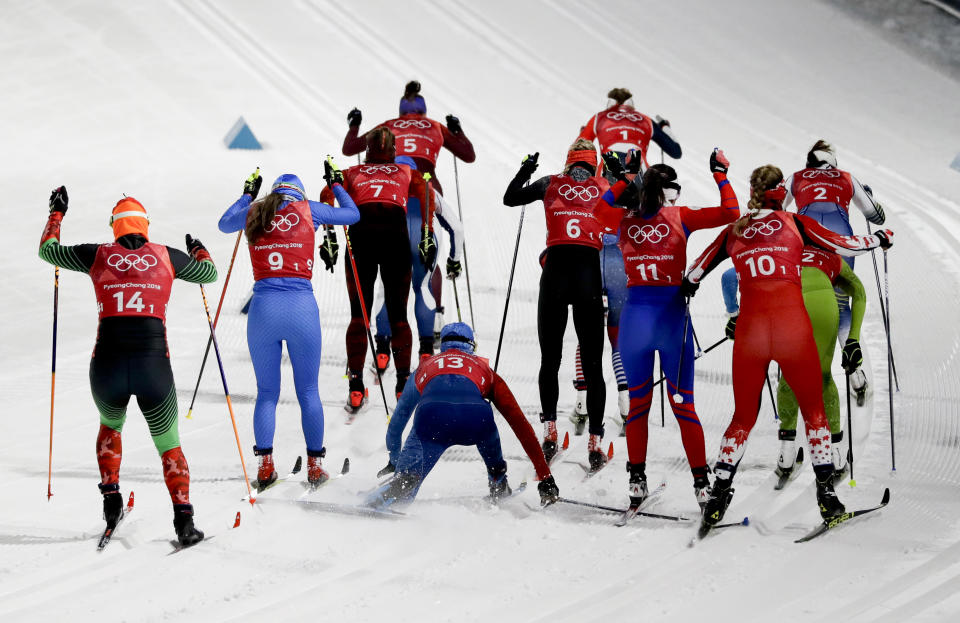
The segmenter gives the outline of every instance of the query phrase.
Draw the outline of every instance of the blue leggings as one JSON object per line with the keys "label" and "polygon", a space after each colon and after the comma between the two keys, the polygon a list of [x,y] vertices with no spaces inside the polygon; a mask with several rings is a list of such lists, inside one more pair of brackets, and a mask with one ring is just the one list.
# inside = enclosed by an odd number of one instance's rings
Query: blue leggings
{"label": "blue leggings", "polygon": [[[619,329],[621,313],[627,299],[627,280],[625,272],[622,253],[617,244],[609,241],[608,235],[604,235],[605,243],[600,252],[602,286],[607,299],[607,314],[606,318],[608,339],[611,346],[611,359],[613,369],[619,389],[627,384],[619,348]],[[576,353],[574,387],[579,391],[585,390],[587,385],[583,375],[580,356],[579,343]]]}
{"label": "blue leggings", "polygon": [[411,432],[408,436],[399,455],[396,467],[397,476],[408,474],[415,478],[417,483],[406,499],[412,500],[416,495],[423,481],[434,467],[446,449],[455,445],[476,446],[489,471],[505,467],[499,434],[490,405],[483,401],[474,403],[470,402],[427,400],[419,404],[415,413]]}
{"label": "blue leggings", "polygon": [[254,412],[254,430],[257,449],[272,448],[275,429],[276,408],[280,394],[282,342],[287,341],[287,349],[293,370],[296,393],[301,410],[301,420],[308,454],[315,456],[323,449],[324,423],[323,410],[318,390],[318,380],[322,340],[318,308],[313,291],[271,291],[254,292],[249,311],[247,330],[248,345],[255,372],[258,392]]}
{"label": "blue leggings", "polygon": [[[621,354],[629,388],[630,409],[626,425],[626,431],[629,459],[631,463],[646,463],[648,417],[652,399],[654,352],[659,351],[667,384],[666,391],[671,407],[679,425],[685,450],[691,469],[706,465],[703,431],[694,406],[694,341],[691,327],[686,323],[687,313],[684,300],[677,286],[635,286],[628,289],[628,299],[621,316],[620,335]],[[675,402],[672,396],[677,393],[683,397],[682,403]],[[687,330],[686,340],[683,334],[685,325]],[[680,359],[682,349],[682,368]]]}
{"label": "blue leggings", "polygon": [[[814,202],[801,209],[798,214],[805,215],[817,221],[825,227],[836,233],[847,236],[853,235],[847,211],[837,204],[826,202]],[[851,321],[851,309],[848,295],[837,287],[835,291],[839,309],[839,327],[838,334],[842,340],[849,332]],[[854,266],[854,257],[843,257],[852,270]]]}
{"label": "blue leggings", "polygon": [[[417,199],[409,198],[407,208],[407,222],[413,269],[411,285],[414,295],[415,315],[419,338],[433,338],[434,330],[434,317],[437,305],[435,286],[432,282],[432,271],[429,277],[420,258],[418,246],[422,230],[422,221],[420,211],[420,205]],[[391,331],[386,306],[384,302],[376,316],[376,332],[378,337],[391,338]],[[434,233],[434,243],[438,243]]]}

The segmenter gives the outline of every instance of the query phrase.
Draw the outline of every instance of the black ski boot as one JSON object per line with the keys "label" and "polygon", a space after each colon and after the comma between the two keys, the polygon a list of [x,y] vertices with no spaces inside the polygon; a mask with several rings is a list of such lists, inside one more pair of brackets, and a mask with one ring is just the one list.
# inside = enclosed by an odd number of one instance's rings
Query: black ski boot
{"label": "black ski boot", "polygon": [[112,529],[116,527],[123,515],[123,498],[119,491],[119,484],[111,484],[107,485],[99,484],[100,491],[103,495],[103,515],[108,529]]}
{"label": "black ski boot", "polygon": [[631,506],[640,506],[649,494],[645,471],[645,463],[638,463],[634,464],[627,462],[626,467],[629,477],[628,492]]}
{"label": "black ski boot", "polygon": [[390,481],[381,495],[379,500],[371,504],[371,506],[382,508],[387,507],[397,502],[402,502],[408,499],[415,490],[421,481],[420,477],[415,474],[408,472],[396,473]]}
{"label": "black ski boot", "polygon": [[714,526],[721,522],[728,507],[731,501],[735,490],[731,487],[732,483],[732,477],[724,479],[717,477],[710,491],[709,497],[704,505],[700,532],[704,534]]}
{"label": "black ski boot", "polygon": [[490,494],[490,499],[495,502],[502,498],[510,495],[513,492],[508,483],[506,474],[507,468],[506,461],[500,465],[492,468],[488,468],[488,482]]}
{"label": "black ski boot", "polygon": [[396,385],[395,390],[398,401],[403,392],[408,380],[410,374],[410,370],[402,370],[404,371],[398,369],[396,373]]}
{"label": "black ski boot", "polygon": [[540,418],[541,422],[544,423],[544,436],[541,447],[546,461],[549,465],[558,452],[558,433],[556,423],[556,416],[554,413],[551,420],[549,417],[541,413]]}
{"label": "black ski boot", "polygon": [[694,481],[693,485],[698,505],[702,513],[710,494],[710,482],[708,476],[709,469],[707,466],[700,467],[692,469]]}
{"label": "black ski boot", "polygon": [[785,481],[793,471],[796,460],[796,452],[795,448],[796,440],[796,430],[784,430],[782,429],[778,431],[778,438],[781,443],[781,448],[775,473],[778,478]]}
{"label": "black ski boot", "polygon": [[204,533],[194,526],[193,517],[193,508],[191,504],[178,504],[174,506],[174,526],[180,546],[189,547],[201,541],[204,537]]}
{"label": "black ski boot", "polygon": [[821,517],[826,521],[845,513],[845,508],[838,498],[833,485],[834,468],[832,464],[814,466],[816,481],[816,493]]}

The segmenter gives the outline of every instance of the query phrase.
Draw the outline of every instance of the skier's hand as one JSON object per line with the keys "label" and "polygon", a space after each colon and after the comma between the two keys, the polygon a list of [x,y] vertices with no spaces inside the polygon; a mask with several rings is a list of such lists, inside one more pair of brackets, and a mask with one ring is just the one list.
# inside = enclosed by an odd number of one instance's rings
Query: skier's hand
{"label": "skier's hand", "polygon": [[626,181],[626,177],[624,168],[617,154],[611,151],[609,151],[602,154],[604,165],[611,175],[619,181]]}
{"label": "skier's hand", "polygon": [[625,172],[628,174],[633,174],[635,175],[640,173],[642,162],[642,158],[636,150],[632,149],[628,152],[625,164]]}
{"label": "skier's hand", "polygon": [[527,176],[527,177],[531,176],[538,166],[539,151],[534,153],[535,154],[525,156],[521,164],[519,173]]}
{"label": "skier's hand", "polygon": [[357,108],[353,108],[347,115],[348,122],[350,127],[360,127],[362,120],[362,115],[361,111]]}
{"label": "skier's hand", "polygon": [[257,199],[262,182],[259,166],[257,169],[244,181],[243,194],[249,194],[253,200]]}
{"label": "skier's hand", "polygon": [[552,474],[538,483],[538,491],[540,495],[542,506],[546,506],[554,503],[558,501],[560,492],[558,487]]}
{"label": "skier's hand", "polygon": [[880,241],[880,247],[884,250],[889,249],[893,245],[892,239],[894,232],[890,230],[877,230],[874,234]]}
{"label": "skier's hand", "polygon": [[873,192],[871,187],[867,184],[863,184],[862,187],[863,189],[866,193],[872,200],[873,197]]}
{"label": "skier's hand", "polygon": [[190,234],[185,234],[185,242],[188,252],[194,260],[198,262],[206,260],[211,260],[209,253],[200,240],[192,237]]}
{"label": "skier's hand", "polygon": [[657,124],[661,129],[665,127],[670,126],[670,122],[666,119],[662,118],[660,115],[656,115],[655,119]]}
{"label": "skier's hand", "polygon": [[454,134],[462,134],[462,128],[459,119],[455,116],[451,114],[448,114],[445,119],[446,119],[446,125],[450,132]]}
{"label": "skier's hand", "polygon": [[387,475],[395,472],[396,468],[392,462],[388,461],[387,465],[377,472],[377,479]]}
{"label": "skier's hand", "polygon": [[700,285],[699,282],[694,283],[689,280],[687,276],[684,276],[679,289],[682,296],[689,298],[693,297]]}
{"label": "skier's hand", "polygon": [[446,262],[446,274],[448,279],[453,280],[460,276],[462,268],[461,262],[452,258],[448,258]]}
{"label": "skier's hand", "polygon": [[60,213],[61,217],[65,214],[68,209],[68,195],[65,186],[60,186],[52,191],[49,200],[49,211],[51,214],[55,212]]}
{"label": "skier's hand", "polygon": [[327,232],[319,248],[319,255],[324,263],[327,270],[334,273],[334,267],[337,261],[339,246],[336,234],[332,227],[327,229]]}
{"label": "skier's hand", "polygon": [[725,333],[726,337],[732,341],[735,339],[735,332],[739,311],[735,314],[731,315],[726,324],[725,329]]}
{"label": "skier's hand", "polygon": [[859,341],[855,339],[849,338],[846,341],[842,351],[842,366],[847,375],[851,374],[859,368],[863,362],[863,357]]}
{"label": "skier's hand", "polygon": [[334,184],[343,184],[343,175],[340,169],[335,164],[329,155],[324,162],[324,174],[323,178],[326,182],[328,186],[332,188]]}
{"label": "skier's hand", "polygon": [[711,154],[709,162],[711,172],[727,173],[730,165],[729,161],[724,154],[719,148],[715,148]]}
{"label": "skier's hand", "polygon": [[437,254],[437,246],[431,231],[425,226],[421,234],[421,238],[418,247],[421,260],[428,272],[432,270],[436,264]]}

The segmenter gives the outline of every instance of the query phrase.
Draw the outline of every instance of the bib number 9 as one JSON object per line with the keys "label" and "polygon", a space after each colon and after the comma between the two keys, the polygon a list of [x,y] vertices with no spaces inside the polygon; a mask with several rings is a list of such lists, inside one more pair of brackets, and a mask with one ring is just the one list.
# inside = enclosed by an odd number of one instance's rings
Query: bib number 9
{"label": "bib number 9", "polygon": [[277,252],[271,252],[268,256],[267,260],[270,266],[271,270],[281,270],[283,267],[283,257],[281,253]]}

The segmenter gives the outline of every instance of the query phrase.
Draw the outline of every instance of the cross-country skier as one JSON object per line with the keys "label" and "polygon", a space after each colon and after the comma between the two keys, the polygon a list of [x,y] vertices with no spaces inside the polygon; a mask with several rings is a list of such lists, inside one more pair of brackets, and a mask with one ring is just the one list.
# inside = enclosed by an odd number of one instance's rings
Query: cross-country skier
{"label": "cross-country skier", "polygon": [[[645,470],[648,435],[648,416],[652,400],[654,353],[659,352],[661,367],[667,383],[669,402],[678,423],[684,448],[693,476],[695,495],[701,507],[706,503],[709,484],[703,432],[694,404],[694,341],[691,335],[689,311],[681,286],[686,260],[687,239],[693,231],[721,226],[732,222],[740,216],[738,200],[726,176],[729,164],[722,151],[715,149],[708,163],[720,194],[720,206],[693,208],[675,205],[681,191],[676,173],[670,165],[654,164],[643,174],[639,205],[620,222],[620,247],[627,276],[628,296],[621,318],[620,343],[622,360],[630,393],[630,409],[626,425],[628,453],[629,493],[632,505],[641,504],[648,494]],[[615,154],[605,154],[605,161],[611,173],[622,178],[623,170]]]}
{"label": "cross-country skier", "polygon": [[[401,394],[409,375],[412,345],[411,331],[407,318],[407,304],[410,288],[413,261],[417,261],[423,266],[425,275],[435,266],[437,249],[432,227],[435,204],[429,187],[420,174],[404,164],[396,163],[394,136],[387,127],[379,127],[366,134],[367,147],[365,164],[350,167],[344,171],[344,186],[359,207],[360,220],[349,229],[349,236],[358,278],[354,276],[353,267],[349,262],[346,267],[346,280],[351,306],[351,320],[346,334],[349,380],[349,410],[357,412],[364,403],[366,394],[363,379],[363,370],[368,343],[364,312],[369,320],[374,296],[374,286],[379,270],[392,332],[392,347],[397,374],[396,393]],[[428,224],[419,233],[419,260],[413,260],[409,249],[406,208],[409,198],[420,198],[420,222]],[[358,279],[364,307],[356,284]]]}
{"label": "cross-country skier", "polygon": [[601,197],[609,189],[606,180],[596,175],[597,153],[590,141],[579,139],[569,148],[563,174],[545,176],[525,186],[537,167],[538,154],[527,156],[505,192],[503,201],[506,206],[519,206],[539,200],[543,201],[547,226],[547,247],[540,283],[538,307],[538,331],[541,353],[539,387],[542,410],[541,419],[545,426],[543,449],[549,461],[557,452],[556,408],[558,399],[558,376],[569,305],[573,308],[574,327],[580,344],[583,372],[586,383],[589,426],[588,456],[592,471],[601,468],[607,459],[601,448],[605,391],[601,362],[603,347],[603,310],[599,252],[603,244],[601,234],[612,232],[616,228],[602,224],[594,212],[597,204],[606,206]]}
{"label": "cross-country skier", "polygon": [[[871,191],[848,172],[838,169],[835,150],[829,143],[821,139],[812,146],[807,155],[805,168],[792,174],[785,183],[788,193],[783,206],[788,207],[795,201],[797,212],[812,218],[830,230],[843,235],[853,235],[849,215],[850,205],[855,205],[869,222],[878,225],[884,225],[885,215],[881,205],[874,201]],[[851,324],[850,303],[846,293],[837,287],[836,296],[840,308],[839,335],[844,342],[847,338]],[[864,404],[867,388],[867,377],[862,369],[858,369],[851,377],[851,387],[855,390],[858,406]],[[845,261],[854,268],[854,257],[844,257]]]}
{"label": "cross-country skier", "polygon": [[[453,115],[447,115],[445,125],[427,117],[425,100],[420,94],[421,84],[416,81],[409,81],[399,105],[399,117],[384,122],[376,127],[388,127],[396,139],[398,155],[412,157],[421,173],[431,173],[431,185],[442,194],[443,190],[434,170],[441,148],[446,148],[462,161],[469,163],[474,162],[476,157],[472,143],[463,132],[459,119]],[[367,146],[366,135],[358,134],[363,115],[359,109],[353,108],[348,115],[349,128],[342,147],[343,156],[351,156],[363,152]]]}
{"label": "cross-country skier", "polygon": [[[506,419],[535,467],[541,499],[544,504],[557,501],[559,491],[538,443],[535,432],[525,417],[505,381],[490,368],[488,361],[476,355],[473,331],[467,323],[457,322],[446,325],[441,332],[441,352],[423,361],[404,389],[387,430],[386,443],[390,456],[388,465],[381,473],[395,472],[394,478],[370,496],[368,503],[377,507],[400,501],[412,501],[424,480],[446,449],[453,445],[476,446],[486,466],[491,498],[495,500],[511,493],[507,478],[507,464],[503,457],[500,438],[489,400]],[[412,413],[415,417],[411,430],[401,448],[402,435]]]}
{"label": "cross-country skier", "polygon": [[732,259],[740,280],[741,306],[733,352],[734,415],[723,436],[712,489],[703,514],[702,529],[707,530],[720,521],[733,496],[732,481],[758,413],[762,388],[769,363],[774,359],[778,362],[785,378],[795,392],[804,420],[816,480],[817,498],[821,515],[826,519],[842,514],[845,509],[834,491],[831,437],[824,411],[819,360],[809,318],[804,307],[800,278],[803,247],[811,245],[846,256],[856,255],[877,247],[890,248],[892,232],[885,230],[870,236],[842,236],[826,229],[810,217],[783,212],[782,206],[786,191],[781,170],[771,164],[755,169],[751,175],[750,213],[728,226],[691,266],[682,286],[682,291],[693,294],[703,277],[728,257]]}
{"label": "cross-country skier", "polygon": [[[852,269],[838,255],[813,246],[805,246],[802,255],[801,281],[804,304],[810,319],[819,357],[823,384],[823,399],[825,411],[832,437],[831,442],[835,481],[842,478],[847,468],[847,453],[842,450],[844,437],[838,392],[831,370],[838,332],[838,309],[834,292],[835,286],[852,298],[850,330],[842,354],[842,367],[850,375],[862,365],[862,353],[859,341],[860,330],[866,306],[866,294],[862,284]],[[778,434],[781,444],[776,473],[781,478],[788,477],[794,468],[796,457],[796,431],[798,404],[794,393],[786,381],[780,381],[777,402],[780,425]],[[734,340],[739,312],[737,297],[738,281],[735,268],[731,268],[722,275],[724,300],[729,317],[724,333]]]}
{"label": "cross-country skier", "polygon": [[578,137],[591,141],[596,140],[602,153],[615,152],[623,163],[629,151],[634,150],[640,154],[643,169],[649,167],[647,153],[651,141],[659,145],[666,154],[675,159],[679,159],[682,154],[681,148],[673,134],[668,121],[659,117],[654,120],[635,109],[631,92],[625,88],[614,88],[607,94],[608,100],[607,108],[595,114],[583,127]]}
{"label": "cross-country skier", "polygon": [[186,236],[187,253],[148,240],[148,212],[135,198],[125,197],[114,206],[110,221],[116,242],[67,246],[60,245],[61,222],[68,209],[68,193],[62,185],[51,193],[49,217],[41,239],[39,253],[43,260],[66,269],[89,274],[93,282],[98,309],[97,337],[89,372],[91,391],[100,416],[100,426],[97,438],[97,459],[101,476],[104,516],[108,528],[114,528],[122,516],[123,500],[119,490],[119,473],[122,455],[121,434],[130,397],[135,395],[161,459],[164,477],[173,505],[175,530],[180,544],[189,546],[203,539],[203,532],[195,528],[189,494],[190,472],[179,441],[177,400],[166,337],[165,314],[174,278],[194,283],[213,283],[217,278],[217,271],[209,254],[199,240]]}
{"label": "cross-country skier", "polygon": [[244,183],[242,196],[228,208],[219,221],[219,229],[225,233],[245,231],[255,280],[254,291],[248,313],[247,342],[257,381],[257,397],[254,412],[255,453],[260,459],[256,486],[261,490],[278,479],[273,457],[276,410],[280,392],[282,347],[285,340],[293,371],[308,459],[308,482],[316,487],[330,477],[321,464],[325,454],[323,409],[318,390],[318,377],[321,358],[322,334],[318,309],[312,286],[315,232],[323,224],[353,224],[360,216],[357,207],[343,187],[341,173],[327,162],[325,179],[340,203],[339,209],[327,204],[308,200],[302,183],[295,174],[283,174],[275,180],[268,195],[256,202],[262,179],[258,172],[253,174]]}

